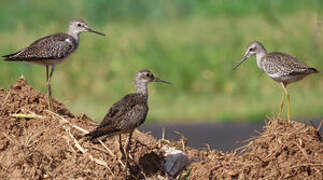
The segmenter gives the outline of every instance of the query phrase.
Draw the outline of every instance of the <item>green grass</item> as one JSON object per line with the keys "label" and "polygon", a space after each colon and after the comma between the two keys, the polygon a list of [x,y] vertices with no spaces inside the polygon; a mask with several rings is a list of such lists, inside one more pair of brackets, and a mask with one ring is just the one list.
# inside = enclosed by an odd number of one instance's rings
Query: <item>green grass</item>
{"label": "green grass", "polygon": [[[244,1],[210,1],[196,2],[192,0],[162,1],[150,1],[146,4],[141,1],[100,1],[86,4],[72,1],[65,6],[72,11],[65,11],[59,8],[62,1],[47,5],[40,1],[34,1],[30,4],[25,1],[18,1],[16,5],[11,1],[4,1],[0,9],[0,44],[1,54],[8,54],[20,49],[42,36],[60,31],[65,31],[69,18],[77,16],[85,17],[95,29],[109,34],[106,38],[87,33],[82,34],[79,49],[66,62],[57,66],[52,83],[54,97],[63,102],[75,112],[87,114],[98,121],[102,119],[108,108],[125,94],[134,91],[133,78],[136,71],[145,68],[150,69],[161,78],[173,82],[173,86],[162,84],[150,84],[150,108],[148,123],[161,122],[166,123],[212,121],[258,121],[264,119],[265,115],[273,115],[278,109],[282,91],[280,85],[273,81],[257,68],[254,57],[250,59],[233,73],[232,68],[242,56],[248,43],[256,39],[263,42],[268,51],[283,51],[294,55],[308,64],[322,71],[323,45],[323,36],[319,34],[315,40],[316,18],[321,13],[317,7],[319,1],[274,1],[270,4],[250,0]],[[323,82],[322,75],[318,74],[306,78],[300,82],[290,86],[292,117],[302,118],[311,117],[322,117],[323,102],[320,98],[323,91]],[[45,93],[45,69],[39,66],[23,63],[9,63],[0,61],[0,87],[8,88],[22,74],[36,88]],[[22,12],[18,11],[18,7],[26,7]],[[13,9],[14,15],[8,11]]]}

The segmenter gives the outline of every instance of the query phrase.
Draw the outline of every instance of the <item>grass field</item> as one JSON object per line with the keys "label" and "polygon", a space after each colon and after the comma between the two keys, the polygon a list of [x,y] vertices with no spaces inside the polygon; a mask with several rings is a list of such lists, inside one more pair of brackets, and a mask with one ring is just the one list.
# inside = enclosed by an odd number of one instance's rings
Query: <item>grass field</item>
{"label": "grass field", "polygon": [[[150,69],[161,78],[173,82],[174,86],[150,84],[150,110],[148,122],[162,122],[166,123],[212,121],[255,121],[264,119],[265,115],[273,115],[277,113],[282,91],[280,85],[273,81],[257,68],[253,57],[233,73],[232,68],[242,56],[248,43],[253,40],[259,40],[263,42],[268,51],[281,51],[292,54],[308,64],[323,71],[323,29],[317,22],[323,22],[321,9],[322,5],[321,1],[269,1],[258,1],[248,0],[243,2],[231,0],[225,1],[195,1],[191,0],[163,1],[110,1],[98,0],[89,2],[85,1],[70,1],[61,9],[62,0],[47,2],[39,1],[6,1],[1,2],[0,13],[0,49],[2,55],[17,51],[38,38],[52,33],[66,30],[68,21],[73,17],[84,17],[95,29],[107,33],[108,37],[102,37],[87,33],[82,34],[79,49],[65,62],[57,67],[52,82],[54,97],[68,105],[73,111],[86,114],[99,121],[104,115],[111,104],[126,94],[134,91],[133,76],[137,70],[145,68]],[[322,74],[309,76],[300,82],[290,85],[292,117],[298,118],[323,117],[323,103],[322,99],[323,85]],[[45,93],[45,68],[25,63],[9,63],[0,61],[0,87],[7,88],[16,81],[19,76],[23,74],[29,83]]]}

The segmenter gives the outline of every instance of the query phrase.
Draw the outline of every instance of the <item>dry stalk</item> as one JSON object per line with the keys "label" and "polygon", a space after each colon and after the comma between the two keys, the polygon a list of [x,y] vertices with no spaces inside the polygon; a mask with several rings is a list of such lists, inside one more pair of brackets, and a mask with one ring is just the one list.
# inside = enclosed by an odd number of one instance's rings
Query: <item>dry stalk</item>
{"label": "dry stalk", "polygon": [[[86,153],[86,150],[81,146],[77,140],[70,131],[70,128],[66,126],[63,125],[63,127],[69,136],[73,141],[75,145],[75,146],[78,150],[84,154]],[[98,164],[103,166],[107,168],[113,177],[115,177],[115,176],[111,169],[107,164],[107,163],[99,159],[94,158],[90,153],[88,156],[92,161],[93,161]]]}
{"label": "dry stalk", "polygon": [[44,110],[46,111],[57,117],[61,120],[60,123],[63,124],[67,123],[68,124],[74,128],[86,134],[87,133],[88,133],[90,132],[82,128],[71,123],[63,117],[61,116],[60,115],[48,110]]}
{"label": "dry stalk", "polygon": [[86,151],[79,143],[70,131],[70,129],[68,127],[64,126],[63,126],[67,133],[74,142],[74,143],[77,149],[78,147],[79,151],[80,151],[84,154]]}
{"label": "dry stalk", "polygon": [[[35,138],[41,134],[42,133],[44,132],[42,131],[39,132],[35,134],[31,133],[33,132],[29,133],[25,130],[26,135],[27,133],[25,140],[23,144],[25,147],[30,147],[34,144],[40,140],[35,139]],[[35,140],[33,141],[34,138]]]}
{"label": "dry stalk", "polygon": [[29,118],[27,119],[36,118],[42,119],[45,117],[36,114],[34,113],[29,114],[13,113],[15,114],[10,114],[10,117],[19,118]]}
{"label": "dry stalk", "polygon": [[177,131],[173,131],[181,137],[181,139],[180,137],[182,146],[182,151],[185,152],[187,140],[182,133],[181,133]]}
{"label": "dry stalk", "polygon": [[77,150],[73,150],[75,149],[71,146],[70,142],[70,138],[69,140],[68,136],[66,136],[62,137],[66,140],[68,146],[74,154],[76,151]]}
{"label": "dry stalk", "polygon": [[158,148],[161,148],[163,142],[164,143],[168,144],[171,142],[169,140],[165,139],[165,129],[163,126],[162,130],[161,139],[158,140]]}
{"label": "dry stalk", "polygon": [[6,104],[8,99],[11,94],[11,88],[4,100],[2,104],[1,105],[1,110],[2,108],[5,104]]}
{"label": "dry stalk", "polygon": [[241,154],[242,153],[246,151],[249,147],[250,146],[253,144],[253,141],[250,141],[249,143],[243,146],[239,147],[234,150],[234,153],[237,153],[239,150]]}
{"label": "dry stalk", "polygon": [[90,154],[89,153],[88,157],[97,164],[98,164],[107,168],[113,177],[115,178],[115,176],[111,169],[107,164],[107,163],[102,160],[95,158]]}
{"label": "dry stalk", "polygon": [[162,131],[162,140],[165,140],[165,128],[163,126]]}
{"label": "dry stalk", "polygon": [[[114,155],[113,153],[99,138],[98,140],[100,143],[108,152],[112,157],[115,157],[115,153]],[[118,161],[125,169],[125,166],[123,162],[119,159]],[[131,158],[132,160],[132,156],[128,156]]]}
{"label": "dry stalk", "polygon": [[9,137],[10,136],[5,133],[2,134],[8,139],[8,140],[12,142],[12,143],[17,145],[18,143],[14,140]]}
{"label": "dry stalk", "polygon": [[207,151],[208,153],[212,151],[210,145],[211,144],[205,144],[205,145],[207,149]]}
{"label": "dry stalk", "polygon": [[322,166],[323,168],[323,164],[315,164],[310,163],[306,164],[296,165],[289,168],[291,169],[304,166]]}
{"label": "dry stalk", "polygon": [[301,147],[302,146],[297,143],[294,144],[300,149],[300,150],[306,159],[309,160],[308,154],[307,154],[305,149]]}
{"label": "dry stalk", "polygon": [[[117,155],[113,154],[113,153],[99,138],[98,140],[100,143],[108,152],[112,157],[115,157]],[[125,168],[125,166],[123,162],[119,159],[118,158],[118,162]]]}
{"label": "dry stalk", "polygon": [[[63,117],[61,116],[60,115],[48,110],[45,110],[54,116],[58,118],[59,118],[61,124],[66,124],[67,124],[76,129],[84,133],[88,133],[90,132],[82,128],[71,123]],[[86,151],[79,143],[70,132],[68,133],[71,138],[74,139],[75,146],[83,153],[87,152]],[[106,149],[111,156],[115,157],[115,155],[99,138],[98,140],[102,146]],[[107,167],[112,174],[114,178],[115,177],[112,171],[111,170],[104,161],[100,160],[94,158],[94,161],[98,164],[102,165],[102,163],[97,163],[101,161],[105,163],[103,166]],[[122,160],[118,160],[119,163],[124,167],[126,166],[120,161]],[[63,128],[66,130],[64,127],[66,126],[63,125]],[[93,156],[92,157],[93,159]]]}
{"label": "dry stalk", "polygon": [[[238,143],[243,144],[241,143],[246,143],[261,137],[262,138],[261,136],[256,137],[258,136],[253,136],[249,138],[244,140],[238,141]],[[258,133],[258,132],[257,131],[257,133]]]}
{"label": "dry stalk", "polygon": [[[57,117],[62,121],[59,122],[64,124],[66,123],[76,129],[86,134],[90,132],[82,128],[71,123],[67,120],[61,116],[51,111],[47,110],[46,111]],[[111,150],[99,139],[100,140],[98,140],[103,147],[107,150],[110,155],[114,157],[115,156]]]}
{"label": "dry stalk", "polygon": [[316,130],[318,132],[320,132],[320,130],[323,124],[323,120],[321,120],[319,125],[318,126]]}
{"label": "dry stalk", "polygon": [[[135,160],[134,159],[131,154],[128,154],[128,156],[131,160]],[[126,144],[128,144],[129,139],[127,137]],[[124,152],[125,152],[124,146],[123,148]],[[131,148],[130,147],[130,149],[131,149]],[[129,151],[130,151],[130,150],[129,149]]]}
{"label": "dry stalk", "polygon": [[111,156],[115,157],[115,153],[114,155],[113,152],[102,142],[99,138],[98,140],[102,146],[106,149]]}

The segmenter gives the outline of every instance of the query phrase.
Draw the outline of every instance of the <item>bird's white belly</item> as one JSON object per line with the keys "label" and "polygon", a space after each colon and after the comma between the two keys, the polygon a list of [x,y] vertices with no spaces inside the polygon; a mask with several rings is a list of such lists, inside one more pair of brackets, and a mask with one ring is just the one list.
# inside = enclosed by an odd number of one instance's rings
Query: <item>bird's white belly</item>
{"label": "bird's white belly", "polygon": [[65,58],[59,59],[49,59],[43,60],[27,61],[30,62],[41,65],[46,66],[55,64],[59,64],[63,62],[66,57]]}
{"label": "bird's white belly", "polygon": [[271,77],[274,80],[278,82],[283,82],[287,84],[289,84],[293,82],[298,81],[304,78],[307,75],[283,75],[278,73],[270,74],[267,73],[267,75]]}
{"label": "bird's white belly", "polygon": [[276,73],[272,74],[267,73],[267,75],[271,77],[273,79],[278,79],[282,78],[282,75],[280,73]]}

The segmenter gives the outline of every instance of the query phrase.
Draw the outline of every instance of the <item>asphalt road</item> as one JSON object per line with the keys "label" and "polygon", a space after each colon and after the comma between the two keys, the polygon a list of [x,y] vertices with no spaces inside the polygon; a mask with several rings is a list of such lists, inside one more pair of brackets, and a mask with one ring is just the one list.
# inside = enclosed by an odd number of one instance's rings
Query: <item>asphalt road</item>
{"label": "asphalt road", "polygon": [[[257,132],[262,132],[264,123],[206,123],[202,124],[185,125],[183,124],[167,125],[144,125],[138,129],[144,132],[151,131],[152,135],[157,138],[161,138],[162,130],[165,127],[165,138],[171,140],[176,140],[181,139],[179,135],[174,132],[177,131],[184,135],[188,140],[188,146],[195,148],[206,148],[206,144],[210,145],[211,149],[215,149],[220,150],[224,152],[229,152],[242,145],[241,141],[245,140],[253,136],[259,135]],[[315,120],[314,119],[313,124],[317,127],[319,123],[321,118],[319,118]],[[323,135],[323,126],[320,131],[320,134]],[[307,124],[311,124],[308,120],[303,122]]]}

